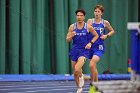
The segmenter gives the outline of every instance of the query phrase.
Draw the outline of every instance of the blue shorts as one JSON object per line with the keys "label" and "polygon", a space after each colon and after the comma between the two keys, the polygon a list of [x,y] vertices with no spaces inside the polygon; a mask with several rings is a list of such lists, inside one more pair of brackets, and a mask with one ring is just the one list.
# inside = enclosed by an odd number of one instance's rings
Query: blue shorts
{"label": "blue shorts", "polygon": [[95,55],[101,58],[103,56],[105,49],[104,45],[97,45],[99,44],[96,45],[91,47],[90,51],[89,49],[89,54],[88,58],[91,59],[92,59],[93,55]]}
{"label": "blue shorts", "polygon": [[69,55],[72,61],[77,61],[79,57],[84,56],[86,58],[88,58],[89,50],[85,49],[71,49],[69,53]]}

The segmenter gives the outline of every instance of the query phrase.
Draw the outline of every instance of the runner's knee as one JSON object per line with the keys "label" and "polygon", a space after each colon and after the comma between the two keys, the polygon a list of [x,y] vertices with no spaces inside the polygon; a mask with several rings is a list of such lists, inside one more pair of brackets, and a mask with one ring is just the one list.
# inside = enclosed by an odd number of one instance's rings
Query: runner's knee
{"label": "runner's knee", "polygon": [[81,69],[75,68],[74,74],[77,75],[81,73]]}

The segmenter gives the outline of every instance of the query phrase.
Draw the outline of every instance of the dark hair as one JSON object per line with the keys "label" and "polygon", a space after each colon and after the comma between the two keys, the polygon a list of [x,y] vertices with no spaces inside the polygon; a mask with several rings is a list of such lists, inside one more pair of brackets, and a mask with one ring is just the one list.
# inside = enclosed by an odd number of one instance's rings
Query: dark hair
{"label": "dark hair", "polygon": [[104,12],[104,7],[101,5],[96,5],[94,8],[94,10],[98,8],[103,12]]}
{"label": "dark hair", "polygon": [[78,9],[74,12],[77,14],[79,12],[83,13],[85,17],[86,12],[85,14],[85,11],[82,9]]}

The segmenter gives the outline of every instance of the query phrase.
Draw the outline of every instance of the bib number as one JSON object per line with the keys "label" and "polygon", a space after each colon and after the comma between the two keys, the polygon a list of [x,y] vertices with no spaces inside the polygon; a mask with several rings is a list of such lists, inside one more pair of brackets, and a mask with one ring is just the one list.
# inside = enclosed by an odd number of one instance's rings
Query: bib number
{"label": "bib number", "polygon": [[100,34],[102,35],[103,34],[103,30],[105,29],[101,28],[100,29]]}
{"label": "bib number", "polygon": [[103,45],[99,45],[99,50],[103,50]]}

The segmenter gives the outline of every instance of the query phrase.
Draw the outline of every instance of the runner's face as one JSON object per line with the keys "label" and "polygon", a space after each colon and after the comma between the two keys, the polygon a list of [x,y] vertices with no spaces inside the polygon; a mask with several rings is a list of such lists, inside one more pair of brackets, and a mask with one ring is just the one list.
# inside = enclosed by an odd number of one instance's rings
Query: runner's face
{"label": "runner's face", "polygon": [[77,22],[83,22],[85,18],[84,14],[80,12],[78,12],[76,16]]}
{"label": "runner's face", "polygon": [[102,14],[102,11],[98,8],[97,8],[94,10],[94,14],[95,18],[101,18]]}

